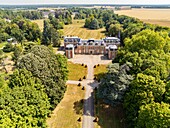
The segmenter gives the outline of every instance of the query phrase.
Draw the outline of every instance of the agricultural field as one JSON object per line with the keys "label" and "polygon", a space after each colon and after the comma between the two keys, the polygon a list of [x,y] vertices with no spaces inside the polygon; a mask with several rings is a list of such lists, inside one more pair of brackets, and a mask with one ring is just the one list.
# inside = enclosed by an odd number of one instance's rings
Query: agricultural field
{"label": "agricultural field", "polygon": [[125,10],[115,11],[115,13],[121,15],[125,15],[137,18],[147,23],[156,24],[158,25],[170,27],[170,9],[133,9],[129,10]]}
{"label": "agricultural field", "polygon": [[77,36],[84,39],[94,38],[95,39],[100,39],[104,37],[105,37],[105,32],[104,34],[105,29],[104,28],[96,30],[91,30],[83,27],[85,22],[85,20],[73,20],[73,24],[67,25],[64,26],[64,30],[63,31],[65,36],[72,36],[70,35],[75,36]]}
{"label": "agricultural field", "polygon": [[76,85],[67,85],[67,90],[65,94],[63,99],[62,100],[58,105],[51,116],[51,118],[47,119],[47,123],[50,128],[81,128],[82,122],[78,122],[77,120],[81,117],[82,120],[83,107],[83,103],[81,102],[80,102],[84,97],[84,92],[81,88]]}

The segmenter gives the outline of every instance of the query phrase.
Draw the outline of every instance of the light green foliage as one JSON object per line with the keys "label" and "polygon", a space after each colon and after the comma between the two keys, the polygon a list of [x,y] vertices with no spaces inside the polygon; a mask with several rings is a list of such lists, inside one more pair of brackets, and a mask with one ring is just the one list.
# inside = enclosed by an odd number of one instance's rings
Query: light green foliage
{"label": "light green foliage", "polygon": [[32,76],[31,72],[30,72],[25,69],[20,69],[22,70],[16,70],[12,76],[10,80],[10,82],[9,87],[4,87],[0,93],[0,127],[21,127],[19,128],[26,127],[46,127],[46,120],[47,116],[50,112],[49,110],[51,106],[48,100],[48,97],[44,90],[43,86],[39,80]]}
{"label": "light green foliage", "polygon": [[125,44],[125,49],[127,49],[132,52],[138,51],[139,52],[143,50],[143,49],[147,51],[158,50],[163,50],[165,48],[167,41],[169,42],[170,40],[167,34],[162,32],[156,32],[149,30],[145,30],[143,31],[138,34],[133,36],[132,39],[126,39]]}
{"label": "light green foliage", "polygon": [[170,125],[170,105],[165,103],[154,103],[153,101],[153,103],[145,105],[146,106],[141,106],[139,112],[138,120],[137,125],[135,128],[144,128],[142,127],[149,128],[168,128]]}
{"label": "light green foliage", "polygon": [[0,114],[0,127],[21,127],[19,128],[28,127],[46,127],[46,121],[45,121],[50,111],[49,110],[50,106],[47,95],[45,93],[43,90],[37,90],[35,87],[27,85],[28,86],[16,87],[12,88],[14,89],[3,89],[1,93],[0,94],[0,109],[1,107]]}

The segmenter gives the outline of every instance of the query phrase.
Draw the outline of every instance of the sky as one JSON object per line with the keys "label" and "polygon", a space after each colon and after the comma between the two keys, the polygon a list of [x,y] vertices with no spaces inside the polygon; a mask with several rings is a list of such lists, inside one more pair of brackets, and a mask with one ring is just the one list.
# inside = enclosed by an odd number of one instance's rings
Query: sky
{"label": "sky", "polygon": [[170,0],[0,0],[0,5],[1,5],[8,4],[6,5],[12,4],[16,4],[14,5],[19,4],[159,4],[157,5],[162,4],[170,4]]}

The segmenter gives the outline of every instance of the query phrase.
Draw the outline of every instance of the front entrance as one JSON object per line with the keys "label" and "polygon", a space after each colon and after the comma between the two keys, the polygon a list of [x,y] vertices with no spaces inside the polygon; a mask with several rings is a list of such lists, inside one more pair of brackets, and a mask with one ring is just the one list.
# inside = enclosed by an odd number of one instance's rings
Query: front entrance
{"label": "front entrance", "polygon": [[94,54],[94,50],[89,50],[89,54]]}

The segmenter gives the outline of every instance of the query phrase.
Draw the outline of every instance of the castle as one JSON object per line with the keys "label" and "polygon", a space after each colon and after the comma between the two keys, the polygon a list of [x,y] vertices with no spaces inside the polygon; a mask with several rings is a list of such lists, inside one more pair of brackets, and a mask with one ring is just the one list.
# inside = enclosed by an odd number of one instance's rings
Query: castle
{"label": "castle", "polygon": [[65,54],[67,58],[74,58],[74,55],[77,54],[88,54],[97,55],[102,54],[107,56],[109,60],[115,58],[117,51],[117,50],[120,45],[120,39],[119,39],[116,37],[106,37],[102,39],[98,40],[94,39],[87,39],[89,40],[82,39],[78,37],[64,37],[64,42]]}

